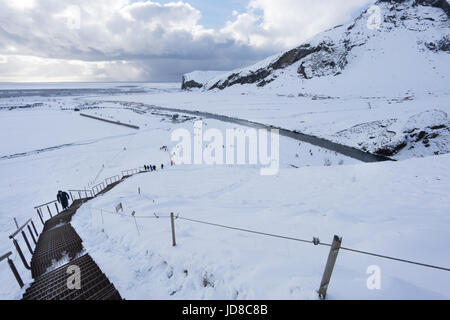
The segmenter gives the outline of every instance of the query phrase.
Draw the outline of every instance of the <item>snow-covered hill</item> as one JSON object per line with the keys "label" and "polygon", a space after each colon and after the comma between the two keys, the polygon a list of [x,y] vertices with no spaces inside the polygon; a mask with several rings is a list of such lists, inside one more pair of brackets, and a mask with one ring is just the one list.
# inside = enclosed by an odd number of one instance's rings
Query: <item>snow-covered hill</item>
{"label": "snow-covered hill", "polygon": [[223,89],[238,85],[248,85],[273,89],[288,87],[295,90],[299,93],[315,91],[335,95],[346,93],[365,95],[374,95],[422,90],[442,91],[448,88],[448,77],[450,69],[450,6],[447,1],[425,0],[379,0],[376,4],[359,15],[355,20],[324,32],[296,48],[269,58],[249,67],[217,75],[217,73],[192,73],[184,76],[183,88]]}
{"label": "snow-covered hill", "polygon": [[[450,93],[450,4],[445,0],[379,0],[350,22],[336,27],[319,34],[310,40],[291,50],[273,56],[246,68],[224,73],[194,72],[183,76],[183,89],[195,89],[201,92],[222,92],[226,94],[241,93],[259,95],[273,94],[309,100],[308,105],[314,104],[316,100],[322,100],[334,114],[332,124],[324,114],[316,119],[313,125],[321,127],[338,124],[342,128],[324,136],[321,129],[309,132],[345,144],[375,153],[403,158],[441,154],[450,152],[450,125],[448,117],[448,97]],[[339,114],[339,109],[359,109],[367,105],[368,109],[363,119],[358,120],[356,114]],[[303,100],[298,103],[296,114],[300,112],[317,112],[313,107],[305,105]],[[305,128],[305,113],[294,126],[298,131],[309,131],[310,123]],[[404,106],[402,115],[398,114],[399,104]],[[355,100],[356,104],[350,108],[349,98]],[[436,104],[436,97],[445,102]],[[351,126],[347,126],[349,119],[353,119]]]}

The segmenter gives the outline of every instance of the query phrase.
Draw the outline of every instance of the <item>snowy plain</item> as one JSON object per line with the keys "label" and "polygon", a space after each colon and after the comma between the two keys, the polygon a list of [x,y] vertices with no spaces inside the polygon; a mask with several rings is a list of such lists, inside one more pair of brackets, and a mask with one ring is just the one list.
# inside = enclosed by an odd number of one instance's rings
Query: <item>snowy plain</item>
{"label": "snowy plain", "polygon": [[[311,240],[317,236],[324,242],[330,242],[334,234],[342,236],[344,246],[449,267],[450,259],[446,245],[449,241],[450,156],[445,155],[374,164],[366,164],[285,138],[281,138],[281,169],[277,176],[262,177],[255,166],[178,166],[130,178],[108,193],[84,205],[74,218],[73,225],[84,241],[83,245],[126,299],[315,299],[328,252],[327,248],[275,239],[197,224],[180,219],[176,220],[178,247],[171,248],[170,223],[166,218],[155,219],[154,215],[166,216],[171,212],[190,218]],[[3,107],[43,102],[43,106],[19,109],[4,108],[0,112],[1,131],[0,168],[1,193],[0,198],[0,252],[6,252],[14,248],[7,236],[15,230],[13,216],[22,222],[31,217],[38,221],[33,206],[55,199],[57,189],[87,188],[103,179],[146,164],[168,164],[171,156],[159,148],[163,145],[174,146],[169,134],[176,128],[192,129],[194,118],[178,123],[171,122],[171,113],[138,113],[121,104],[105,101],[129,101],[169,107],[214,112],[296,129],[310,128],[310,133],[331,132],[393,113],[406,116],[425,109],[417,100],[400,102],[390,109],[389,98],[381,99],[369,111],[361,98],[324,99],[282,96],[275,92],[251,92],[245,88],[228,92],[179,92],[179,84],[162,85],[140,84],[146,93],[114,94],[99,92],[77,96],[31,96],[0,99]],[[341,251],[329,291],[329,299],[448,299],[450,280],[448,272],[424,268]],[[4,262],[0,269],[1,299],[19,299],[22,293]],[[140,131],[83,118],[73,111],[76,106],[83,112],[140,126]],[[367,290],[367,267],[378,265],[382,272],[382,290]],[[238,126],[204,118],[209,127],[222,129]],[[426,98],[435,107],[446,106],[446,96]],[[14,251],[14,260],[26,282],[32,281]],[[126,216],[109,214],[119,202],[123,202]],[[333,166],[323,166],[326,158],[331,158]],[[138,229],[130,214],[136,212]],[[298,125],[299,119],[306,119],[304,127]],[[353,117],[341,116],[348,109]],[[105,84],[106,89],[119,84]],[[54,146],[58,148],[36,152]]]}

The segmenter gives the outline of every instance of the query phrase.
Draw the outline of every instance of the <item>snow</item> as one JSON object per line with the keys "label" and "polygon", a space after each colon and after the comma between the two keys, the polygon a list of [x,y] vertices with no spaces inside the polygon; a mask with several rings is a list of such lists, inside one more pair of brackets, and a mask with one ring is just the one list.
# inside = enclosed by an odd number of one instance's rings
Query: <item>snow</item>
{"label": "snow", "polygon": [[[316,236],[328,244],[335,234],[341,236],[345,247],[446,267],[450,266],[448,251],[450,219],[450,155],[449,92],[450,54],[431,50],[426,46],[449,34],[448,19],[440,9],[420,6],[404,9],[410,2],[401,4],[381,3],[383,18],[380,30],[367,30],[367,14],[363,13],[355,22],[328,31],[310,40],[313,45],[326,40],[340,45],[347,40],[355,46],[347,55],[348,63],[341,74],[330,76],[334,68],[312,69],[323,58],[335,61],[343,53],[335,46],[335,55],[321,53],[304,62],[313,79],[300,79],[297,71],[302,61],[275,72],[276,79],[262,88],[252,85],[236,85],[221,91],[180,91],[180,84],[124,83],[94,84],[0,84],[0,240],[0,254],[13,251],[13,259],[27,285],[32,281],[7,237],[15,230],[14,216],[20,224],[32,216],[38,228],[42,228],[32,207],[55,199],[56,190],[88,188],[124,170],[141,167],[145,164],[166,164],[166,169],[131,177],[109,192],[83,205],[74,217],[73,225],[82,238],[84,247],[126,299],[315,299],[329,248],[195,223],[184,218],[309,240]],[[241,126],[182,114],[174,121],[173,112],[159,111],[151,106],[215,113],[299,131],[372,152],[406,144],[394,157],[400,161],[365,164],[338,154],[284,137],[280,137],[280,172],[273,176],[261,176],[258,165],[170,166],[170,153],[160,150],[161,146],[176,146],[170,139],[172,131],[182,128],[192,131],[194,121],[203,120],[207,128],[244,130]],[[329,299],[450,299],[450,276],[448,272],[382,259],[341,250],[329,287]],[[5,261],[0,266],[0,299],[19,299],[24,291],[19,289],[7,265]],[[368,267],[374,265],[381,269],[381,290],[369,290],[366,285]],[[232,73],[196,72],[187,77],[214,84]],[[74,107],[87,114],[140,126],[138,130],[80,117]],[[280,53],[252,66],[231,72],[246,75],[279,59]],[[177,247],[171,247],[170,221],[167,217],[172,211],[179,216],[176,223]],[[113,213],[115,206],[122,201],[124,214]],[[391,12],[399,12],[394,20]]]}
{"label": "snow", "polygon": [[193,80],[197,82],[198,83],[203,83],[207,82],[211,79],[220,76],[225,72],[221,71],[193,71],[195,72],[188,73],[184,75],[184,79],[186,83],[187,82]]}
{"label": "snow", "polygon": [[[321,94],[333,96],[354,95],[362,96],[399,95],[412,90],[425,95],[431,88],[434,92],[448,93],[448,76],[450,72],[450,53],[443,51],[434,52],[426,47],[427,43],[437,43],[445,37],[450,37],[450,24],[447,16],[442,9],[428,6],[413,6],[413,0],[402,3],[376,3],[380,9],[381,21],[379,29],[368,29],[367,24],[372,12],[364,12],[353,21],[319,34],[303,44],[313,48],[325,44],[329,49],[313,53],[285,68],[274,70],[270,67],[282,54],[275,55],[246,68],[231,71],[212,79],[208,79],[191,77],[194,81],[205,84],[204,90],[209,90],[216,82],[223,83],[232,75],[246,76],[262,68],[271,72],[270,78],[275,80],[258,89],[257,83],[244,85],[245,90],[275,90],[280,93],[306,93]],[[348,61],[343,68],[330,67],[322,61],[334,62],[338,66],[340,61]],[[304,79],[298,70],[303,63],[309,79]],[[242,90],[240,85],[235,85],[224,90]]]}
{"label": "snow", "polygon": [[[115,101],[116,106],[124,105],[142,108],[137,103],[143,103],[147,106],[154,106],[207,112],[245,119],[265,124],[272,125],[321,137],[340,143],[373,152],[385,146],[404,140],[410,119],[417,118],[417,129],[423,130],[436,122],[420,116],[423,112],[437,116],[436,120],[447,126],[436,139],[437,148],[423,148],[412,156],[407,149],[397,154],[393,158],[405,159],[415,156],[426,156],[433,155],[437,152],[443,154],[450,152],[448,118],[445,122],[445,114],[450,114],[449,93],[443,94],[436,93],[426,94],[418,94],[410,92],[397,96],[375,96],[371,97],[359,96],[325,96],[310,94],[300,96],[292,94],[282,94],[274,90],[267,90],[255,92],[244,86],[237,86],[218,92],[188,92],[156,93],[149,95],[131,95],[123,96],[119,95],[106,99],[87,99],[98,101],[102,106],[102,101]],[[366,124],[372,129],[364,130],[360,134],[353,127]],[[144,106],[142,110],[148,109]]]}
{"label": "snow", "polygon": [[[450,156],[446,156],[380,164],[284,169],[275,177],[261,177],[257,170],[222,167],[177,167],[133,177],[103,196],[82,207],[73,222],[90,253],[126,299],[315,299],[328,252],[326,248],[213,227],[179,219],[175,221],[177,246],[172,248],[170,222],[166,217],[172,212],[180,216],[219,224],[311,240],[315,236],[326,242],[330,242],[334,234],[343,236],[343,246],[446,266],[450,264],[447,252],[450,201],[448,197]],[[329,290],[330,299],[449,299],[449,273],[341,251]],[[367,268],[373,264],[382,269],[382,291],[371,291],[366,288]],[[125,216],[114,214],[114,206],[122,202]],[[134,210],[137,218],[136,223],[130,215]],[[205,277],[212,284],[204,286]],[[154,214],[162,217],[156,220]]]}
{"label": "snow", "polygon": [[[175,123],[171,121],[172,114],[164,113],[138,113],[115,104],[91,105],[82,112],[141,126],[140,131],[82,117],[68,107],[82,105],[78,99],[62,97],[47,106],[37,108],[6,110],[0,111],[0,121],[4,129],[0,130],[2,138],[0,176],[1,183],[0,204],[0,236],[6,240],[0,243],[0,252],[14,251],[13,259],[25,281],[30,282],[29,272],[25,270],[10,241],[5,239],[15,230],[14,216],[20,224],[32,217],[39,231],[42,227],[32,207],[55,199],[57,190],[88,188],[111,176],[120,174],[122,170],[141,167],[145,164],[170,164],[170,154],[159,150],[162,145],[175,145],[170,140],[172,131],[178,127],[193,131],[193,118],[180,116],[180,121]],[[282,137],[280,141],[281,167],[322,166],[329,157],[333,165],[358,163],[358,161],[312,146]],[[19,298],[21,293],[6,263],[0,269],[0,278],[3,282],[0,298],[5,299]],[[212,120],[204,120],[205,126],[221,129],[241,127]],[[24,246],[23,239],[18,239],[19,243]],[[25,252],[26,258],[30,259],[29,253]],[[40,101],[48,98],[33,98]],[[102,96],[103,100],[112,96]],[[167,95],[172,94],[163,89]],[[314,156],[309,153],[310,148]]]}
{"label": "snow", "polygon": [[[0,177],[2,184],[0,217],[1,223],[0,235],[4,240],[14,229],[13,216],[21,223],[32,216],[38,222],[32,207],[53,199],[56,190],[88,187],[124,170],[151,164],[166,163],[166,170],[131,177],[106,194],[84,205],[74,217],[73,224],[83,240],[84,247],[126,299],[317,299],[317,290],[328,252],[326,248],[203,225],[180,219],[176,220],[177,247],[171,248],[170,221],[165,217],[171,212],[190,218],[242,228],[311,240],[316,237],[329,243],[335,233],[342,237],[344,246],[444,266],[450,265],[445,246],[448,240],[450,202],[448,198],[450,157],[446,155],[388,163],[364,164],[319,148],[281,137],[281,167],[278,176],[259,176],[258,166],[168,166],[170,155],[159,148],[163,145],[174,146],[170,139],[171,132],[178,128],[192,129],[196,117],[179,115],[179,121],[172,122],[172,113],[112,102],[126,100],[234,115],[253,120],[289,126],[302,118],[316,130],[330,133],[366,119],[396,115],[412,126],[418,123],[437,124],[447,119],[442,112],[421,113],[424,108],[419,99],[432,100],[437,111],[447,103],[446,95],[395,101],[395,109],[391,108],[392,98],[377,99],[369,111],[366,100],[359,98],[328,99],[280,96],[271,92],[263,94],[207,93],[172,91],[173,85],[141,95],[106,95],[86,98],[60,97],[42,107],[0,111],[0,119],[12,134],[8,137],[3,129],[2,155],[25,152],[19,157],[1,160]],[[329,299],[418,299],[449,299],[449,278],[446,272],[341,251],[329,291]],[[22,294],[5,263],[0,272],[3,285],[0,294],[1,299],[18,299]],[[82,112],[140,126],[141,131],[80,117],[70,106],[84,108]],[[367,290],[367,267],[378,265],[382,271],[382,290]],[[241,128],[235,125],[203,118],[207,128]],[[32,280],[14,252],[14,261],[27,284]],[[111,212],[120,201],[125,207],[124,217]],[[27,152],[52,145],[66,145],[40,153]],[[0,252],[12,250],[11,242],[5,241],[0,244]],[[30,101],[44,101],[46,97],[34,97]],[[324,166],[326,159],[332,160],[332,167]],[[410,114],[420,114],[408,122]],[[136,222],[129,214],[136,212]],[[153,218],[155,213],[162,218]]]}

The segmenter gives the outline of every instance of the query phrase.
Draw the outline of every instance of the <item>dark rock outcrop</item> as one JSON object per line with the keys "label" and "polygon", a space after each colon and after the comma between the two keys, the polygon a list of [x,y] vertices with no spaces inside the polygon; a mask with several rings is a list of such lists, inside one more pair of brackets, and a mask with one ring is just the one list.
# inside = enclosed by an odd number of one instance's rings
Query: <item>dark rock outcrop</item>
{"label": "dark rock outcrop", "polygon": [[[415,0],[413,4],[413,6],[419,6],[417,5],[428,6],[433,6],[431,7],[441,8],[450,18],[450,6],[447,0]],[[381,3],[404,3],[410,1],[408,0],[379,0],[376,2]]]}
{"label": "dark rock outcrop", "polygon": [[182,80],[182,85],[181,89],[183,90],[187,90],[191,89],[198,88],[198,89],[203,88],[203,84],[197,83],[196,81],[192,80],[186,81],[186,79],[183,75]]}
{"label": "dark rock outcrop", "polygon": [[[268,77],[272,75],[273,71],[283,69],[294,64],[304,58],[315,53],[321,52],[328,53],[334,53],[333,43],[327,43],[323,42],[316,46],[312,46],[307,43],[284,53],[275,61],[270,64],[266,67],[250,72],[246,75],[242,75],[238,73],[231,74],[225,81],[220,81],[214,84],[209,90],[217,89],[221,89],[221,90],[236,84],[249,84],[258,83],[257,85],[261,87],[273,81],[275,79]],[[303,65],[298,68],[298,73],[306,79],[309,78]],[[325,59],[324,62],[325,66],[336,67],[337,63],[331,59]],[[339,65],[341,66],[346,65],[341,63]]]}

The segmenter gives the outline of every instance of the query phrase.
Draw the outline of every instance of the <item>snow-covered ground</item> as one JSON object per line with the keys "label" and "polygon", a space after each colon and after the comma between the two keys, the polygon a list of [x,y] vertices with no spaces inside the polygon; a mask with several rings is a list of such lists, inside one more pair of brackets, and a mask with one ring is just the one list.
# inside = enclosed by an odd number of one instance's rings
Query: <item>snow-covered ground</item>
{"label": "snow-covered ground", "polygon": [[[17,218],[19,224],[33,216],[36,224],[40,224],[33,207],[52,200],[56,197],[57,190],[88,188],[108,177],[118,174],[123,170],[141,167],[145,164],[170,164],[170,154],[159,149],[163,145],[175,145],[170,140],[172,130],[182,128],[192,131],[194,118],[181,116],[176,123],[172,122],[171,115],[166,113],[150,114],[140,114],[113,104],[103,104],[94,109],[86,109],[82,112],[140,126],[140,131],[82,117],[68,107],[78,107],[85,104],[76,98],[70,97],[51,98],[49,103],[46,97],[27,97],[33,103],[43,101],[44,105],[33,108],[15,109],[3,109],[0,113],[1,136],[0,163],[0,179],[1,183],[0,204],[0,237],[4,239],[0,244],[0,254],[13,250],[15,264],[26,281],[30,281],[29,274],[23,267],[8,237],[15,229],[13,218]],[[332,165],[359,163],[358,161],[309,145],[281,137],[280,142],[280,156],[281,168],[308,166],[323,166],[329,159]],[[3,282],[0,299],[20,298],[20,291],[5,261],[0,269],[0,278]],[[211,120],[204,120],[205,126],[222,130],[240,127]],[[162,90],[171,90],[172,86],[168,85]],[[103,95],[102,99],[111,98]],[[25,252],[29,260],[29,254]]]}
{"label": "snow-covered ground", "polygon": [[[176,219],[177,247],[171,247],[170,222],[166,217],[171,211],[183,217],[309,240],[317,236],[324,242],[330,242],[334,234],[342,236],[344,246],[446,267],[450,266],[450,259],[445,246],[449,241],[449,213],[450,155],[433,156],[396,162],[365,164],[332,152],[282,137],[280,141],[280,173],[274,176],[261,176],[257,166],[169,166],[170,154],[159,149],[162,145],[175,146],[170,140],[173,129],[184,128],[192,132],[195,117],[181,115],[174,123],[171,113],[145,110],[107,101],[130,101],[231,115],[290,128],[300,119],[305,119],[313,132],[331,132],[391,113],[406,117],[424,110],[418,99],[392,102],[395,108],[388,108],[388,100],[380,99],[370,109],[361,107],[364,98],[320,99],[280,96],[272,92],[242,94],[238,92],[203,93],[181,92],[172,85],[147,86],[146,93],[122,95],[98,94],[94,96],[26,97],[27,103],[44,103],[33,108],[5,108],[0,111],[1,136],[0,163],[0,238],[0,254],[12,250],[14,261],[25,281],[31,281],[7,236],[15,230],[13,216],[21,223],[32,216],[38,222],[33,206],[53,200],[58,189],[87,188],[103,179],[146,164],[166,164],[166,170],[131,177],[108,193],[84,205],[75,216],[73,224],[83,239],[85,247],[125,298],[153,299],[157,298],[178,299],[317,299],[316,294],[328,253],[328,248],[208,226],[181,219]],[[447,272],[341,251],[329,290],[329,299],[398,299],[403,298],[446,299],[450,298],[450,276]],[[0,268],[0,299],[18,299],[21,293],[5,261]],[[367,290],[367,268],[372,265],[380,266],[382,290]],[[81,108],[83,113],[140,126],[138,130],[80,117],[73,107]],[[242,127],[204,118],[205,127],[222,130]],[[439,120],[439,113],[425,114],[406,124],[414,127],[417,121],[431,122]],[[426,98],[436,108],[446,105],[446,96]],[[119,202],[123,203],[126,217],[110,213]],[[14,106],[14,101],[9,98],[3,105]],[[135,211],[136,221],[129,216]],[[324,166],[330,159],[332,166]]]}
{"label": "snow-covered ground", "polygon": [[[33,207],[54,199],[57,190],[88,188],[108,177],[148,164],[165,164],[166,169],[134,176],[107,193],[82,206],[72,222],[83,239],[85,248],[126,299],[315,299],[329,248],[197,223],[190,219],[309,240],[318,237],[329,244],[335,234],[341,236],[346,247],[449,268],[450,218],[450,92],[448,84],[450,58],[448,47],[450,34],[448,11],[428,5],[430,1],[403,1],[378,1],[381,22],[375,29],[367,27],[373,11],[365,11],[353,21],[320,34],[298,48],[276,55],[249,67],[223,74],[216,72],[195,72],[184,76],[184,84],[191,81],[191,88],[203,85],[201,90],[180,91],[181,84],[121,83],[89,84],[0,84],[0,240],[0,255],[10,250],[14,252],[13,260],[27,283],[31,281],[29,272],[24,269],[8,237],[15,229],[13,217],[21,224],[31,216],[39,226]],[[235,117],[302,132],[375,153],[390,155],[401,161],[366,164],[333,152],[284,137],[280,137],[280,172],[272,176],[262,176],[257,165],[169,166],[171,154],[159,147],[176,145],[170,139],[174,129],[192,130],[196,116],[170,113],[150,106],[199,111]],[[450,299],[450,272],[340,250],[328,293],[330,299]],[[18,299],[21,293],[5,261],[0,264],[0,299]],[[138,130],[81,117],[75,109],[94,116],[139,126]],[[367,288],[370,266],[380,271],[381,286],[378,291]],[[203,118],[205,128],[244,130],[236,125]],[[170,221],[166,217],[171,211],[180,216],[176,221],[177,247],[171,247]],[[111,213],[120,201],[125,208],[122,214]]]}
{"label": "snow-covered ground", "polygon": [[[84,245],[126,299],[315,299],[328,254],[328,248],[230,230],[179,219],[175,220],[177,247],[172,248],[170,220],[165,218],[172,212],[186,218],[309,240],[316,236],[325,242],[331,242],[334,234],[343,236],[343,246],[445,266],[450,266],[450,257],[447,253],[450,201],[448,194],[450,179],[450,155],[431,158],[408,160],[403,162],[292,169],[283,169],[276,177],[262,177],[257,170],[222,167],[173,167],[161,172],[144,174],[131,178],[107,194],[83,206],[75,217],[73,224],[84,240]],[[341,251],[329,290],[329,299],[449,299],[450,273]],[[371,264],[381,268],[381,290],[368,290],[366,284],[368,278],[367,269]],[[125,216],[115,214],[115,206],[122,201]],[[130,216],[134,210],[136,221]]]}
{"label": "snow-covered ground", "polygon": [[[450,112],[450,92],[442,94],[435,93],[423,95],[411,93],[394,96],[365,97],[361,96],[345,96],[333,97],[316,95],[300,96],[294,91],[290,94],[282,94],[276,89],[259,90],[246,86],[236,86],[220,92],[189,92],[175,91],[168,94],[166,92],[149,95],[134,95],[109,97],[106,101],[136,102],[165,107],[208,112],[250,120],[318,136],[340,143],[373,152],[389,146],[395,146],[406,141],[408,145],[393,157],[399,159],[450,153],[450,120],[448,116]],[[421,132],[427,133],[422,139],[416,139]],[[424,137],[429,137],[429,146],[423,141]],[[96,97],[88,100],[103,101]],[[415,133],[415,138],[409,136]]]}

